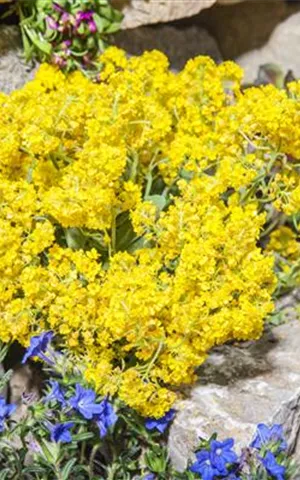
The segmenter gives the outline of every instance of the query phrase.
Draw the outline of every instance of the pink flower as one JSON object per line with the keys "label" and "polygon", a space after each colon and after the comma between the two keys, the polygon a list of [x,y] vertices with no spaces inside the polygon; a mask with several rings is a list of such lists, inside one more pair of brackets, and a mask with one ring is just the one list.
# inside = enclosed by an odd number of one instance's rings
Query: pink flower
{"label": "pink flower", "polygon": [[68,24],[70,20],[71,17],[69,13],[67,12],[63,12],[63,13],[60,20],[63,24]]}
{"label": "pink flower", "polygon": [[59,29],[59,25],[57,21],[50,16],[47,16],[46,19],[47,24],[50,29],[58,31],[57,30]]}
{"label": "pink flower", "polygon": [[67,62],[60,56],[56,54],[54,54],[52,58],[53,63],[61,68],[66,66]]}

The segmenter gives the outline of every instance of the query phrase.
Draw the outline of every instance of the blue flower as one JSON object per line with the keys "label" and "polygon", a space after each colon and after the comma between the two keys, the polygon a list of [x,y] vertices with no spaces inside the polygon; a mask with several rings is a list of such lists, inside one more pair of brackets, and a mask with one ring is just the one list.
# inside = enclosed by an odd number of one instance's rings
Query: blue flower
{"label": "blue flower", "polygon": [[90,389],[83,388],[80,384],[76,384],[76,392],[74,396],[69,399],[69,403],[71,407],[80,413],[84,418],[88,419],[92,419],[94,415],[101,414],[103,410],[103,405],[95,403],[96,395],[94,391]]}
{"label": "blue flower", "polygon": [[16,405],[12,404],[7,404],[4,398],[5,397],[0,396],[0,431],[1,433],[4,429],[4,422],[15,410],[16,409]]}
{"label": "blue flower", "polygon": [[52,331],[47,331],[49,332],[45,332],[38,336],[33,336],[30,341],[30,345],[27,349],[25,354],[22,360],[22,364],[24,364],[30,357],[34,357],[37,356],[42,359],[48,363],[53,364],[53,362],[44,355],[47,349],[49,344],[53,338],[54,334]]}
{"label": "blue flower", "polygon": [[63,390],[61,388],[60,384],[56,381],[54,381],[50,380],[49,383],[52,388],[50,392],[45,398],[44,400],[45,402],[54,400],[58,402],[63,406],[66,406],[66,401],[65,399]]}
{"label": "blue flower", "polygon": [[212,465],[210,452],[206,450],[200,450],[202,451],[196,453],[196,456],[197,460],[190,468],[190,470],[194,473],[201,475],[202,479],[205,480],[213,480],[215,476],[220,475],[220,472]]}
{"label": "blue flower", "polygon": [[275,424],[270,428],[264,424],[259,424],[257,427],[256,435],[254,439],[250,445],[251,447],[259,450],[265,445],[273,443],[280,443],[280,450],[284,450],[287,448],[287,444],[284,438],[283,433],[283,429],[281,425]]}
{"label": "blue flower", "polygon": [[144,476],[142,480],[155,480],[156,476],[154,475],[156,474],[151,473],[147,474],[146,476]]}
{"label": "blue flower", "polygon": [[99,405],[103,408],[102,409],[101,413],[94,415],[93,419],[95,419],[100,431],[100,435],[102,439],[107,433],[108,428],[116,423],[118,417],[114,410],[113,406],[109,403],[107,399],[104,399]]}
{"label": "blue flower", "polygon": [[226,475],[227,473],[226,465],[231,464],[237,461],[237,457],[236,453],[232,449],[234,444],[234,440],[230,438],[224,441],[225,442],[220,442],[216,440],[212,440],[210,446],[210,457],[212,465],[221,473]]}
{"label": "blue flower", "polygon": [[276,459],[273,453],[269,452],[268,451],[264,459],[263,457],[261,460],[268,473],[272,476],[278,480],[284,480],[285,477],[286,467],[277,463]]}
{"label": "blue flower", "polygon": [[146,419],[145,423],[145,427],[149,430],[153,430],[155,429],[162,433],[165,431],[168,425],[173,419],[176,413],[175,409],[170,409],[164,416],[158,419],[150,418]]}
{"label": "blue flower", "polygon": [[65,443],[69,443],[72,441],[72,437],[70,432],[69,430],[74,426],[74,422],[67,422],[65,423],[60,423],[53,426],[48,427],[50,431],[50,435],[51,441],[58,443],[58,442]]}

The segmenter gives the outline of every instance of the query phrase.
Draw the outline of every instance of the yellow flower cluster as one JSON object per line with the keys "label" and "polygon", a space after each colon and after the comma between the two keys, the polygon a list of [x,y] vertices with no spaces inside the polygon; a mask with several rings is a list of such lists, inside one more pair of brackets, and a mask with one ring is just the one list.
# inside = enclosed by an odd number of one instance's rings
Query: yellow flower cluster
{"label": "yellow flower cluster", "polygon": [[100,57],[103,64],[100,84],[93,84],[78,72],[66,77],[52,66],[42,65],[34,80],[22,89],[7,96],[0,94],[0,192],[1,196],[0,285],[0,340],[17,340],[26,345],[31,334],[51,328],[82,364],[86,376],[102,394],[118,394],[121,399],[144,415],[159,417],[174,403],[176,387],[194,381],[196,368],[204,361],[210,348],[230,340],[255,339],[261,334],[264,318],[273,310],[272,295],[276,285],[272,254],[259,248],[259,237],[267,218],[261,200],[273,202],[273,208],[297,208],[297,162],[300,152],[300,110],[295,83],[289,93],[268,87],[240,91],[241,71],[232,61],[216,66],[210,58],[200,57],[189,61],[183,71],[177,74],[170,72],[164,55],[156,51],[128,59],[121,50],[110,48]]}
{"label": "yellow flower cluster", "polygon": [[282,291],[289,290],[295,287],[299,287],[300,281],[300,249],[299,234],[296,234],[289,226],[281,225],[271,233],[269,242],[266,249],[274,254],[276,261],[277,276],[279,280],[278,285],[278,289]]}

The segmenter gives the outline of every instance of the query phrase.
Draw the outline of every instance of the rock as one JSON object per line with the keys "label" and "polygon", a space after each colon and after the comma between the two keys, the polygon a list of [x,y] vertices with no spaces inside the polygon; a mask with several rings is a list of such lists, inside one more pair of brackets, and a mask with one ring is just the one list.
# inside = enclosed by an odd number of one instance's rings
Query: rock
{"label": "rock", "polygon": [[[5,386],[1,389],[0,390],[0,396],[3,396],[5,399],[7,396],[7,387]],[[4,367],[3,366],[1,362],[0,364],[0,381],[1,383],[1,379],[5,373]]]}
{"label": "rock", "polygon": [[164,22],[168,22],[185,17],[189,17],[197,14],[202,10],[208,8],[215,3],[216,0],[187,0],[181,1],[167,0],[147,0],[149,1],[133,0],[129,1],[125,0],[114,0],[113,5],[122,10],[124,17],[122,24],[122,29],[129,29],[137,27],[141,25],[152,24]]}
{"label": "rock", "polygon": [[126,50],[129,54],[136,55],[140,55],[146,50],[158,49],[164,52],[168,56],[171,66],[176,69],[182,69],[188,59],[192,58],[198,55],[209,55],[217,62],[221,61],[221,55],[217,44],[213,37],[203,28],[194,26],[190,27],[177,29],[171,26],[162,25],[153,27],[147,26],[127,31],[122,31],[115,35],[115,41],[116,45]]}
{"label": "rock", "polygon": [[281,424],[285,426],[285,432],[289,439],[289,446],[290,452],[294,454],[296,459],[300,460],[300,389],[294,397],[290,400],[284,403],[280,408],[275,414],[273,418],[273,422]]}
{"label": "rock", "polygon": [[270,1],[256,1],[251,0],[236,4],[216,4],[211,8],[204,10],[197,17],[184,21],[187,23],[192,23],[206,28],[209,32],[216,40],[220,48],[222,55],[225,59],[232,59],[237,57],[250,50],[258,48],[265,44],[276,27],[280,23],[289,15],[294,11],[287,6],[286,2],[282,0]]}
{"label": "rock", "polygon": [[300,75],[300,13],[296,13],[277,26],[267,43],[262,48],[251,51],[237,58],[237,62],[244,68],[245,74],[244,82],[252,83],[255,79],[258,70],[261,65],[269,63],[277,64],[285,73],[289,70],[291,70],[297,79]]}
{"label": "rock", "polygon": [[[40,394],[42,382],[40,372],[36,367],[29,364],[22,365],[15,368],[9,383],[9,401],[17,406],[15,412],[11,415],[10,420],[17,423],[27,415],[29,406],[35,402],[40,398]],[[24,439],[28,446],[28,451],[25,457],[24,464],[28,465],[32,464],[34,460],[32,448],[33,437],[30,432]],[[14,435],[11,440],[11,443],[16,449],[20,449],[23,445],[19,436]]]}
{"label": "rock", "polygon": [[231,5],[235,4],[240,3],[245,0],[217,0],[217,3],[223,5]]}
{"label": "rock", "polygon": [[33,64],[30,65],[26,63],[23,57],[23,51],[20,33],[18,27],[12,26],[0,25],[0,92],[8,93],[23,86],[27,81],[33,78],[35,69]]}
{"label": "rock", "polygon": [[250,342],[237,346],[225,346],[217,348],[199,371],[200,381],[191,391],[189,397],[178,405],[178,413],[170,431],[169,450],[173,465],[180,470],[184,469],[199,436],[208,437],[217,431],[220,439],[231,437],[236,439],[238,449],[249,444],[258,423],[271,423],[275,421],[282,421],[289,446],[290,453],[295,453],[298,460],[300,460],[300,369],[299,355],[300,321],[294,320],[270,330],[259,342]]}
{"label": "rock", "polygon": [[143,25],[168,22],[179,19],[193,16],[217,3],[228,5],[238,3],[245,0],[186,0],[182,1],[178,0],[112,0],[112,4],[123,12],[124,16],[122,24],[122,29],[131,29]]}
{"label": "rock", "polygon": [[35,368],[28,364],[25,364],[15,368],[12,376],[9,382],[9,392],[10,402],[20,406],[23,404],[24,395],[28,397],[39,398],[39,394],[41,386],[41,377],[39,372],[37,368]]}

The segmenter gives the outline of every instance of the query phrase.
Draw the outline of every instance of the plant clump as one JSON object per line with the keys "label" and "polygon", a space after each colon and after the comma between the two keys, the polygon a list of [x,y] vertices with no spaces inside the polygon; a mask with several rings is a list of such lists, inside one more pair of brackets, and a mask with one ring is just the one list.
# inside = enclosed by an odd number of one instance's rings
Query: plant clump
{"label": "plant clump", "polygon": [[273,293],[276,287],[273,249],[264,249],[263,236],[276,227],[277,217],[293,219],[293,228],[297,228],[298,157],[300,152],[299,133],[299,83],[293,82],[287,91],[270,86],[241,90],[242,71],[231,61],[217,66],[207,56],[189,60],[183,71],[177,74],[170,71],[166,57],[157,51],[128,59],[123,51],[111,47],[101,57],[100,84],[94,84],[78,71],[66,76],[54,66],[42,65],[34,80],[19,91],[0,97],[1,252],[0,263],[1,318],[0,339],[5,342],[16,340],[26,345],[31,335],[51,329],[84,367],[84,375],[102,395],[115,395],[143,415],[159,418],[174,404],[177,386],[194,382],[196,368],[203,362],[211,348],[231,340],[256,339],[261,335],[265,318],[273,311]]}

